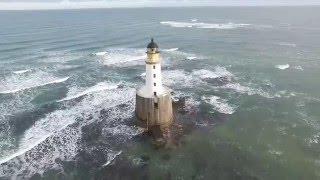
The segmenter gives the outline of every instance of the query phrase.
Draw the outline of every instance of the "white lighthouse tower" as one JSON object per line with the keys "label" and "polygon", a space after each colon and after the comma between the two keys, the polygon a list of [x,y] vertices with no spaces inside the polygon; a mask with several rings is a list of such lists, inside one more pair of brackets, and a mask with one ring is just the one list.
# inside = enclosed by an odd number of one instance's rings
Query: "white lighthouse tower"
{"label": "white lighthouse tower", "polygon": [[163,91],[162,81],[161,72],[161,68],[160,53],[158,50],[158,45],[151,38],[151,42],[148,44],[147,49],[147,58],[145,62],[146,64],[146,83],[144,87],[140,90],[141,92],[140,93],[146,97],[151,97],[161,95]]}
{"label": "white lighthouse tower", "polygon": [[141,88],[137,90],[136,99],[136,113],[138,120],[138,125],[147,128],[158,126],[162,127],[167,126],[171,124],[173,119],[172,106],[171,94],[170,90],[162,85],[161,68],[161,62],[160,53],[158,49],[158,45],[151,38],[151,42],[147,45],[147,58],[145,62],[146,64],[146,84]]}

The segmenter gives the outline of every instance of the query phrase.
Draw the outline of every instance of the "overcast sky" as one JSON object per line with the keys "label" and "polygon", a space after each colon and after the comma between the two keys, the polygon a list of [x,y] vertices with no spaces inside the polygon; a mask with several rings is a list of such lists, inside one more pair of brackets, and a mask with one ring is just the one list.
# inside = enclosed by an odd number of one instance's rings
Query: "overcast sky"
{"label": "overcast sky", "polygon": [[0,0],[0,10],[17,10],[44,9],[68,9],[91,8],[101,8],[124,7],[148,7],[171,6],[278,6],[313,5],[320,5],[320,0],[62,0],[64,1],[58,0]]}

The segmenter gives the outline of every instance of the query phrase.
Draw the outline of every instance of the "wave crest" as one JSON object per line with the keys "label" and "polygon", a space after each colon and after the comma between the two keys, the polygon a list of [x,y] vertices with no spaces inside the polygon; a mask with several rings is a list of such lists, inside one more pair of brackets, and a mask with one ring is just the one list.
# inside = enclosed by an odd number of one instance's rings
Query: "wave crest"
{"label": "wave crest", "polygon": [[289,64],[285,64],[283,65],[276,65],[275,67],[282,70],[288,69],[290,66]]}
{"label": "wave crest", "polygon": [[85,90],[80,92],[77,91],[79,91],[78,88],[74,88],[77,90],[73,91],[69,91],[67,97],[66,97],[62,99],[57,101],[58,102],[60,102],[74,99],[82,96],[96,92],[105,90],[116,89],[118,86],[118,84],[111,83],[105,82],[101,82],[97,84],[96,85]]}
{"label": "wave crest", "polygon": [[211,105],[212,105],[214,110],[224,114],[232,114],[234,113],[236,108],[229,105],[226,100],[219,98],[221,97],[215,96],[204,96],[203,95],[202,100]]}
{"label": "wave crest", "polygon": [[14,93],[25,90],[29,89],[48,85],[52,84],[61,83],[68,80],[71,77],[57,78],[47,73],[43,72],[39,72],[29,75],[16,77],[18,76],[12,76],[9,78],[0,81],[0,94],[7,94]]}
{"label": "wave crest", "polygon": [[161,24],[170,26],[173,27],[184,28],[186,27],[191,28],[195,27],[193,28],[211,29],[229,29],[242,28],[252,25],[250,24],[244,24],[226,23],[209,23],[195,22],[197,21],[191,22],[187,22],[169,21],[162,21]]}

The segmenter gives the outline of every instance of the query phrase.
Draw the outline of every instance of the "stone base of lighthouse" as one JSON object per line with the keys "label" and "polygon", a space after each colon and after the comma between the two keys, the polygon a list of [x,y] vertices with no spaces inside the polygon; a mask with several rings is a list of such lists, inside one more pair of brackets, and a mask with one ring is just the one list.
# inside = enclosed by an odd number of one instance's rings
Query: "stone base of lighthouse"
{"label": "stone base of lighthouse", "polygon": [[137,122],[138,126],[148,129],[148,130],[157,127],[161,128],[160,129],[168,127],[172,124],[173,118],[172,102],[171,95],[171,91],[167,88],[163,87],[163,94],[152,97],[145,97],[141,91],[142,90],[138,90],[136,96],[136,110]]}

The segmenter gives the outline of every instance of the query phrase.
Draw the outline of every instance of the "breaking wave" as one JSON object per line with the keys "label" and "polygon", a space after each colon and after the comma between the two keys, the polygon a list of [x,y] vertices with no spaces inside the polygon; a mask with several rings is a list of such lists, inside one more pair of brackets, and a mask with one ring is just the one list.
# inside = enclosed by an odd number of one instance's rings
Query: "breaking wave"
{"label": "breaking wave", "polygon": [[275,67],[282,70],[288,69],[290,66],[289,64],[285,64],[283,65],[276,65]]}
{"label": "breaking wave", "polygon": [[292,68],[298,70],[302,71],[305,70],[301,67],[303,66],[295,66]]}
{"label": "breaking wave", "polygon": [[205,59],[206,57],[201,55],[197,55],[193,53],[184,52],[179,50],[179,48],[172,48],[170,49],[164,49],[163,52],[162,56],[165,60],[166,58],[173,59],[174,57],[174,60],[190,60],[201,59]]}
{"label": "breaking wave", "polygon": [[108,53],[104,51],[102,52],[93,53],[93,55],[98,56],[102,56],[107,54]]}
{"label": "breaking wave", "polygon": [[[35,124],[25,132],[20,140],[18,149],[13,152],[8,156],[1,160],[2,168],[1,167],[0,175],[10,175],[12,177],[18,176],[21,172],[27,172],[27,176],[36,173],[43,173],[48,167],[52,168],[57,166],[56,158],[60,158],[62,160],[70,160],[77,154],[78,142],[81,138],[81,128],[87,125],[103,121],[108,125],[113,125],[103,129],[104,134],[108,133],[114,135],[118,132],[122,132],[123,128],[125,128],[125,132],[133,132],[131,133],[121,134],[127,139],[140,133],[141,130],[134,127],[127,126],[125,127],[115,126],[116,131],[112,126],[116,125],[133,116],[135,107],[134,105],[135,89],[130,87],[124,87],[117,89],[110,89],[110,91],[98,91],[87,96],[80,102],[73,106],[72,105],[68,106],[64,109],[57,110],[47,115],[43,118],[35,122]],[[107,119],[103,118],[101,113],[106,110],[107,109],[108,114]],[[14,171],[14,175],[12,176],[12,171]],[[126,105],[120,107],[118,105]]]}
{"label": "breaking wave", "polygon": [[62,64],[69,63],[71,61],[77,60],[78,59],[84,56],[78,53],[78,54],[71,53],[70,51],[49,51],[51,52],[46,51],[44,52],[40,52],[38,53],[42,54],[39,58],[38,56],[38,60],[45,63],[60,63],[58,64],[64,63]]}
{"label": "breaking wave", "polygon": [[201,78],[202,79],[212,78],[227,77],[231,77],[234,75],[230,72],[224,67],[223,67],[218,66],[214,68],[214,71],[206,70],[207,69],[195,70],[193,71],[192,74]]}
{"label": "breaking wave", "polygon": [[77,90],[73,90],[69,91],[67,97],[57,101],[58,102],[60,102],[74,99],[85,95],[100,91],[112,89],[116,89],[118,86],[118,84],[104,82],[100,82],[94,86],[87,89],[83,91],[82,90],[80,93],[78,88],[73,88]]}
{"label": "breaking wave", "polygon": [[131,66],[139,64],[140,65],[144,64],[144,61],[141,61],[147,57],[144,49],[133,49],[127,48],[129,49],[112,49],[108,50],[108,53],[102,56],[101,55],[99,59],[104,65],[109,66]]}
{"label": "breaking wave", "polygon": [[14,93],[28,89],[44,86],[52,84],[61,83],[69,79],[69,77],[59,78],[57,78],[53,76],[52,75],[42,71],[40,71],[35,73],[29,74],[25,76],[12,76],[0,81],[0,94],[5,94]]}
{"label": "breaking wave", "polygon": [[196,83],[198,83],[198,81],[192,77],[193,76],[183,70],[166,70],[168,71],[163,71],[162,76],[162,80],[165,85],[170,86],[179,86],[188,87],[192,86]]}
{"label": "breaking wave", "polygon": [[312,135],[312,137],[307,138],[306,141],[310,147],[312,144],[318,144],[320,141],[320,133]]}
{"label": "breaking wave", "polygon": [[240,85],[242,84],[236,83],[229,83],[227,84],[226,84],[218,88],[225,89],[230,89],[235,91],[239,93],[250,95],[259,95],[263,97],[269,98],[273,98],[275,97],[266,92],[261,89],[258,88],[258,89],[245,86]]}
{"label": "breaking wave", "polygon": [[211,105],[212,105],[214,110],[224,114],[232,114],[234,113],[236,108],[229,105],[226,100],[219,98],[221,97],[215,96],[204,96],[203,95],[202,100]]}
{"label": "breaking wave", "polygon": [[171,52],[176,51],[180,48],[173,48],[169,49],[163,49],[164,52]]}
{"label": "breaking wave", "polygon": [[282,43],[278,43],[278,45],[283,46],[296,47],[296,44],[291,43],[281,42]]}
{"label": "breaking wave", "polygon": [[[145,49],[125,48],[118,48],[114,49],[109,49],[105,52],[92,53],[96,55],[95,57],[97,61],[104,65],[108,66],[117,67],[126,67],[140,65],[145,65],[145,60],[147,57],[146,52],[145,54]],[[162,66],[164,67],[169,66],[176,61],[183,60],[188,60],[203,59],[206,57],[197,55],[196,54],[179,51],[179,48],[171,48],[169,49],[163,49],[161,54],[162,60]]]}
{"label": "breaking wave", "polygon": [[259,87],[254,87],[256,88],[241,85],[240,83],[234,82],[234,75],[230,72],[224,67],[216,66],[214,70],[202,69],[198,70],[194,70],[190,72],[187,72],[183,70],[169,70],[163,71],[163,83],[168,86],[173,88],[173,89],[177,88],[186,87],[193,87],[214,84],[211,88],[216,89],[227,89],[232,90],[238,93],[250,95],[259,95],[263,97],[269,98],[273,98],[277,96],[271,95],[263,90]]}
{"label": "breaking wave", "polygon": [[192,22],[186,22],[168,21],[162,21],[161,24],[166,25],[173,27],[186,28],[184,27],[193,28],[198,28],[215,29],[229,29],[242,28],[252,25],[250,24],[243,24],[225,23],[220,23],[222,24],[216,23],[203,23],[199,22],[199,23],[194,21]]}
{"label": "breaking wave", "polygon": [[196,99],[194,94],[190,93],[183,92],[179,91],[174,91],[174,94],[172,96],[173,101],[177,103],[182,100],[184,101],[183,108],[186,111],[190,113],[193,113],[198,111],[199,109],[200,101],[199,101]]}
{"label": "breaking wave", "polygon": [[194,60],[198,58],[194,56],[190,56],[186,58],[189,60]]}
{"label": "breaking wave", "polygon": [[142,79],[145,79],[146,75],[146,72],[142,73],[139,75]]}
{"label": "breaking wave", "polygon": [[225,77],[226,79],[230,79],[233,75],[232,73],[228,71],[223,67],[218,66],[214,68],[214,71],[203,69],[198,70],[194,70],[190,73],[183,70],[173,70],[163,71],[163,83],[169,86],[176,86],[190,87],[194,86],[198,84],[205,83],[205,80],[212,79],[220,78],[221,77]]}
{"label": "breaking wave", "polygon": [[102,167],[107,166],[118,156],[122,153],[122,151],[114,152],[113,151],[108,153],[108,158],[107,156],[108,160],[105,164],[103,164]]}
{"label": "breaking wave", "polygon": [[14,74],[23,74],[27,72],[31,71],[31,69],[27,69],[25,70],[13,71]]}

